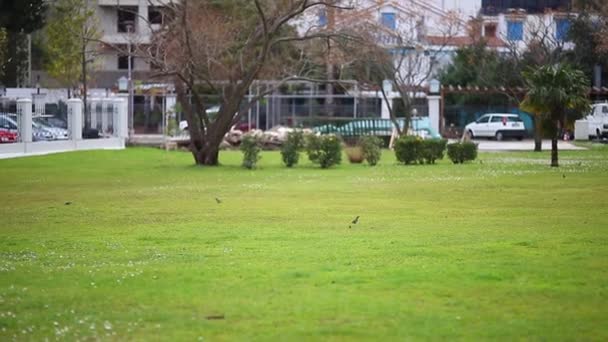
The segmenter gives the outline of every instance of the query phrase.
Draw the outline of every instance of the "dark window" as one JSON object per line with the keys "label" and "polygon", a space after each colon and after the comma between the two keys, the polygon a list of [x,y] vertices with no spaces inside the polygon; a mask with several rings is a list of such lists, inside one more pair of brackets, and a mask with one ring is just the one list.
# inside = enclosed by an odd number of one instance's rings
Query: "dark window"
{"label": "dark window", "polygon": [[[121,70],[128,70],[129,56],[126,54],[121,54],[118,54],[118,69]],[[135,65],[133,56],[131,56],[131,69],[133,70]],[[126,51],[127,49],[124,45],[121,50],[122,50]]]}
{"label": "dark window", "polygon": [[486,24],[484,28],[485,28],[485,37],[492,37],[492,38],[496,37],[497,28],[496,24]]}
{"label": "dark window", "polygon": [[488,123],[489,119],[489,116],[484,116],[477,120],[477,123]]}
{"label": "dark window", "polygon": [[162,8],[153,6],[152,6],[148,8],[148,20],[150,24],[161,24],[163,23],[163,19]]}
{"label": "dark window", "polygon": [[510,122],[523,122],[523,120],[519,117],[507,117],[507,121]]}
{"label": "dark window", "polygon": [[119,33],[128,33],[130,28],[132,32],[136,32],[136,23],[137,13],[138,7],[121,7],[117,9],[117,24],[118,24],[117,28]]}
{"label": "dark window", "polygon": [[491,120],[491,122],[501,122],[506,119],[503,118],[505,117],[497,116],[493,116]]}

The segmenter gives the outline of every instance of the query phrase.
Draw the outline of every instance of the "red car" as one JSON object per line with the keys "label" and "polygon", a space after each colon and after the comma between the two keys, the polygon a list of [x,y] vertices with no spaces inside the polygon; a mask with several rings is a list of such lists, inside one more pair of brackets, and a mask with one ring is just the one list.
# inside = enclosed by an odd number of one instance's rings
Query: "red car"
{"label": "red car", "polygon": [[17,142],[18,138],[18,134],[16,133],[4,130],[0,130],[0,143],[13,143]]}

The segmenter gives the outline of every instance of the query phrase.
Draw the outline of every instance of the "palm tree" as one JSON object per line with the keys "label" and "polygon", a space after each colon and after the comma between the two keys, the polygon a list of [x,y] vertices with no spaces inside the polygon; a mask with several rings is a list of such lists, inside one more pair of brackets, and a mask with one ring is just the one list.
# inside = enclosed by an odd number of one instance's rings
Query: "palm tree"
{"label": "palm tree", "polygon": [[528,102],[522,102],[520,105],[520,109],[532,114],[533,115],[534,131],[534,152],[542,152],[542,124],[543,118],[545,114],[542,108],[537,108],[533,106],[535,104]]}
{"label": "palm tree", "polygon": [[588,97],[589,85],[588,81],[583,72],[564,64],[557,64],[542,66],[534,70],[523,73],[528,89],[525,99],[522,103],[522,107],[534,109],[535,113],[545,113],[551,119],[555,133],[552,138],[551,163],[551,167],[558,167],[558,150],[557,143],[565,123],[566,113],[569,109],[578,113],[583,113],[589,110],[590,104]]}

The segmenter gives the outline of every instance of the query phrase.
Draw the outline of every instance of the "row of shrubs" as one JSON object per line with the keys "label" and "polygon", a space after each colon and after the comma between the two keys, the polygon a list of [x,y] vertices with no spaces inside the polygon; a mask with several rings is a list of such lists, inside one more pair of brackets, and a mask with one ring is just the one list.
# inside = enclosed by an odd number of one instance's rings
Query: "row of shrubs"
{"label": "row of shrubs", "polygon": [[398,161],[405,164],[435,164],[436,160],[440,160],[444,158],[444,154],[447,146],[448,157],[453,163],[458,164],[477,159],[477,144],[470,142],[460,142],[448,144],[446,139],[422,139],[418,137],[404,136],[397,140],[395,144],[395,153]]}
{"label": "row of shrubs", "polygon": [[[398,161],[405,164],[433,164],[438,160],[443,159],[446,148],[448,156],[453,163],[457,164],[476,159],[477,155],[477,145],[469,142],[447,144],[447,139],[422,139],[418,137],[405,136],[398,139],[395,144],[395,153]],[[341,163],[342,155],[342,141],[336,135],[304,135],[302,131],[296,130],[288,134],[287,139],[281,149],[282,162],[288,167],[292,167],[298,164],[301,151],[306,152],[310,161],[318,165],[322,168],[327,168]],[[375,166],[380,159],[383,144],[382,140],[374,136],[362,136],[358,141],[356,146],[346,150],[347,154],[351,163],[361,163],[365,161],[371,166]],[[242,140],[240,148],[243,153],[243,167],[250,169],[255,168],[260,158],[259,153],[261,149],[257,139],[252,135],[245,135]]]}

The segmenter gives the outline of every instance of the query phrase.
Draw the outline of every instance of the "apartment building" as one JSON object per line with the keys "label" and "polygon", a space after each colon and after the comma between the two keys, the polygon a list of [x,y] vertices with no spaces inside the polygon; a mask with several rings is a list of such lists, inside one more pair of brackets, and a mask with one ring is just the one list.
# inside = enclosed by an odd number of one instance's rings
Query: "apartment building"
{"label": "apartment building", "polygon": [[[94,87],[101,88],[112,88],[117,86],[118,79],[127,75],[129,64],[129,55],[118,53],[114,47],[118,47],[123,51],[128,51],[129,47],[133,50],[136,45],[149,44],[154,28],[161,25],[163,18],[161,8],[170,0],[96,0],[95,10],[98,16],[102,35],[101,40],[108,44],[101,48],[96,60],[95,71],[92,82]],[[152,74],[150,66],[143,60],[131,57],[131,65],[134,80],[148,81]]]}
{"label": "apartment building", "polygon": [[573,46],[568,41],[568,33],[574,13],[571,12],[572,0],[483,0],[480,13],[481,25],[481,36],[491,39],[499,39],[505,42],[509,47],[523,52],[533,40],[543,40],[546,44],[568,48]]}

